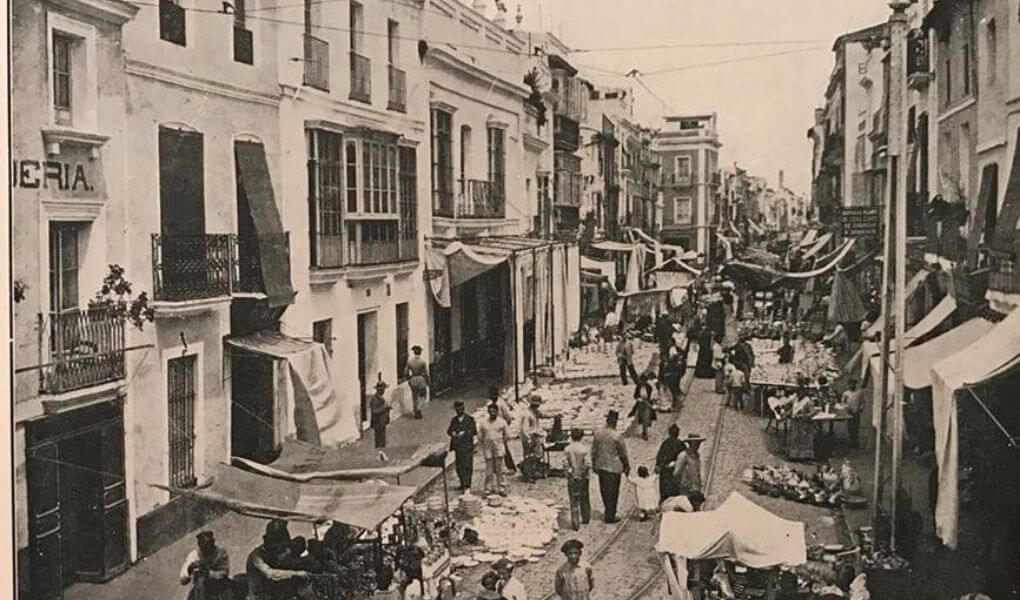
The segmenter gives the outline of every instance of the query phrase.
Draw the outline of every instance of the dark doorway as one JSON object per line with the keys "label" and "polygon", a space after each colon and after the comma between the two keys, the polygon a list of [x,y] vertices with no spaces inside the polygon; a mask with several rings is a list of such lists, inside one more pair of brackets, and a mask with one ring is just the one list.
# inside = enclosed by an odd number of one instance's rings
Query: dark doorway
{"label": "dark doorway", "polygon": [[363,426],[369,421],[368,401],[368,392],[375,388],[369,388],[370,384],[374,386],[374,380],[370,382],[369,378],[378,371],[376,358],[378,347],[378,332],[377,315],[375,311],[359,314],[357,324],[357,348],[358,354],[357,363],[359,383],[360,405],[360,415]]}
{"label": "dark doorway", "polygon": [[120,401],[101,403],[30,423],[26,430],[26,470],[29,516],[29,583],[31,597],[47,600],[61,597],[63,588],[79,581],[105,581],[122,572],[127,567],[127,505],[124,476],[124,433]]}
{"label": "dark doorway", "polygon": [[231,413],[231,449],[232,455],[264,463],[270,462],[277,457],[279,449],[276,443],[274,411],[274,379],[273,358],[232,348],[231,355],[232,398]]}

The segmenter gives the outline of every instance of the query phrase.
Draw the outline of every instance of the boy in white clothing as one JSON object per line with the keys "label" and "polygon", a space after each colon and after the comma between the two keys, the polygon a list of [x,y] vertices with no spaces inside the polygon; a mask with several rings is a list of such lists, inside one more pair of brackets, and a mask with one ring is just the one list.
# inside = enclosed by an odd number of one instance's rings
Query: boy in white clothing
{"label": "boy in white clothing", "polygon": [[649,514],[658,509],[659,502],[658,476],[649,474],[647,467],[642,466],[638,468],[636,477],[632,476],[627,477],[634,486],[636,495],[636,503],[640,513],[639,519],[642,521],[648,520]]}

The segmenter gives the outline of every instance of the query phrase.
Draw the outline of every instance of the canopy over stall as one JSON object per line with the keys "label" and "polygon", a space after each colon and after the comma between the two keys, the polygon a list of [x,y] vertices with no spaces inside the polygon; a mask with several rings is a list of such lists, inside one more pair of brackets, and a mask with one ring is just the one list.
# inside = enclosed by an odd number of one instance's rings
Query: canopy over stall
{"label": "canopy over stall", "polygon": [[232,458],[235,464],[258,473],[292,481],[305,482],[315,479],[340,479],[357,480],[386,477],[396,477],[398,482],[400,476],[419,466],[443,467],[445,458],[446,444],[440,443],[425,445],[390,446],[381,452],[374,452],[369,455],[362,455],[314,446],[293,440],[286,440],[278,459],[266,465],[238,457]]}
{"label": "canopy over stall", "polygon": [[[915,301],[915,297],[922,288],[922,285],[932,272],[925,269],[921,269],[911,277],[907,284],[904,293],[905,301],[908,307],[912,305]],[[882,331],[884,324],[884,315],[880,315],[863,333],[864,339],[870,339]]]}
{"label": "canopy over stall", "polygon": [[686,580],[687,560],[724,559],[735,561],[752,568],[766,568],[782,565],[798,566],[807,562],[804,523],[782,519],[734,491],[721,506],[712,511],[688,513],[666,512],[662,516],[656,550],[665,555],[663,563],[670,582],[670,589],[683,591],[684,587],[678,583]]}
{"label": "canopy over stall", "polygon": [[855,239],[851,238],[829,256],[827,261],[821,266],[810,271],[802,272],[785,272],[758,265],[740,261],[731,261],[724,266],[723,273],[724,277],[740,281],[752,289],[761,290],[770,289],[783,280],[810,279],[826,273],[838,265],[854,246]]}
{"label": "canopy over stall", "polygon": [[808,250],[804,253],[803,258],[806,259],[810,258],[825,248],[833,238],[833,234],[826,232],[820,236]]}
{"label": "canopy over stall", "polygon": [[316,445],[335,445],[358,437],[359,432],[356,402],[347,402],[339,394],[330,369],[330,361],[323,345],[286,336],[276,332],[259,332],[249,336],[227,339],[226,343],[231,347],[287,361],[288,366],[290,407],[284,413],[293,421],[284,428],[289,434],[292,425],[295,436],[300,441]]}
{"label": "canopy over stall", "polygon": [[800,241],[798,245],[803,248],[803,247],[807,247],[814,243],[818,234],[818,230],[813,229],[808,231]]}
{"label": "canopy over stall", "polygon": [[1014,310],[986,334],[962,350],[935,363],[931,370],[933,393],[933,416],[935,432],[935,450],[939,473],[939,484],[935,515],[936,533],[947,547],[955,548],[957,543],[959,502],[958,487],[959,470],[958,453],[957,392],[988,382],[1011,372],[1020,365],[1020,310]]}
{"label": "canopy over stall", "polygon": [[641,243],[627,243],[612,241],[602,241],[591,245],[592,248],[608,252],[615,252],[628,253],[626,279],[624,290],[629,292],[640,289],[640,281],[644,263],[644,254],[646,251],[645,245]]}
{"label": "canopy over stall", "polygon": [[858,323],[864,320],[866,312],[858,292],[850,279],[838,269],[834,276],[831,293],[829,298],[828,315],[828,320],[835,323]]}
{"label": "canopy over stall", "polygon": [[214,468],[211,485],[197,488],[178,488],[156,484],[152,485],[179,494],[192,496],[221,505],[238,513],[261,518],[275,518],[312,522],[335,521],[366,530],[374,529],[394,513],[416,492],[415,488],[381,483],[302,483],[269,477],[226,465],[220,465]]}

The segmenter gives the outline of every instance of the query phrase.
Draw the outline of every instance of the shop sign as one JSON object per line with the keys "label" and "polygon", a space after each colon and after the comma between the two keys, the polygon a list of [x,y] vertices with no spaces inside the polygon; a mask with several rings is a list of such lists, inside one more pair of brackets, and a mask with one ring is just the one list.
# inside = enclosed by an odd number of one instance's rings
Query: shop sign
{"label": "shop sign", "polygon": [[881,207],[843,207],[841,213],[842,237],[871,237],[876,238],[880,236],[881,220]]}
{"label": "shop sign", "polygon": [[11,187],[17,190],[44,190],[55,196],[93,198],[103,192],[100,167],[101,163],[99,159],[90,157],[86,151],[66,151],[57,156],[43,158],[28,156],[13,156],[11,163]]}

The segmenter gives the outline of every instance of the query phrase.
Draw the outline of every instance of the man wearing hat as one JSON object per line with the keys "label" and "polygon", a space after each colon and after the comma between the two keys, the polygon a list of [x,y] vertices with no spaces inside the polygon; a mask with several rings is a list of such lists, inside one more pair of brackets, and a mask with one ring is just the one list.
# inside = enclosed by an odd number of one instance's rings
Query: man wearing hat
{"label": "man wearing hat", "polygon": [[606,426],[595,433],[593,438],[591,451],[592,465],[598,476],[600,491],[604,508],[604,522],[609,523],[615,523],[619,521],[616,515],[621,478],[623,474],[629,474],[630,468],[626,444],[616,429],[620,413],[611,409],[606,416]]}
{"label": "man wearing hat", "polygon": [[499,576],[501,581],[499,589],[504,600],[527,600],[527,592],[522,582],[514,576],[514,564],[509,558],[500,558],[494,565],[494,569]]}
{"label": "man wearing hat", "polygon": [[522,417],[520,425],[520,432],[524,456],[521,465],[521,473],[524,481],[530,483],[539,477],[538,469],[544,457],[543,431],[540,424],[541,414],[539,408],[543,402],[539,394],[530,394],[528,402],[529,408]]}
{"label": "man wearing hat", "polygon": [[686,447],[678,456],[675,462],[674,475],[677,487],[681,494],[689,496],[694,492],[702,493],[700,445],[706,438],[696,434],[691,434],[682,440]]}
{"label": "man wearing hat", "polygon": [[448,427],[447,434],[450,438],[450,448],[454,451],[456,472],[460,483],[460,490],[465,491],[471,488],[473,472],[473,459],[475,448],[475,438],[477,434],[476,423],[472,416],[465,414],[465,403],[459,400],[454,403],[455,414]]}
{"label": "man wearing hat", "polygon": [[249,555],[246,562],[246,569],[248,588],[247,600],[275,600],[292,590],[293,586],[289,585],[292,579],[307,579],[309,574],[305,571],[282,568],[287,559],[291,544],[291,541],[286,522],[278,519],[268,522],[263,539],[263,544],[255,548]]}
{"label": "man wearing hat", "polygon": [[427,396],[430,385],[428,369],[428,365],[425,360],[421,358],[422,350],[422,346],[416,345],[411,348],[413,356],[408,359],[405,372],[413,396],[414,418],[418,419],[422,418],[421,408]]}
{"label": "man wearing hat", "polygon": [[562,544],[561,550],[566,557],[566,561],[558,568],[555,574],[555,591],[561,600],[590,600],[594,585],[594,577],[593,570],[590,564],[580,561],[584,545],[579,540],[571,539]]}
{"label": "man wearing hat", "polygon": [[386,429],[390,421],[390,407],[384,396],[385,391],[388,386],[385,382],[380,379],[376,384],[375,389],[375,394],[369,399],[370,419],[370,425],[374,432],[375,442],[375,448],[385,448],[386,444]]}
{"label": "man wearing hat", "polygon": [[193,585],[188,596],[190,600],[230,600],[232,592],[229,569],[229,558],[226,550],[216,545],[213,531],[202,531],[197,536],[197,548],[191,551],[186,558],[180,572],[180,581],[182,585]]}

